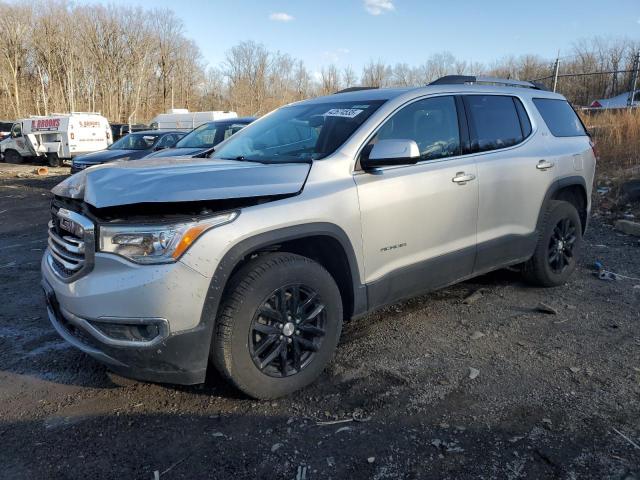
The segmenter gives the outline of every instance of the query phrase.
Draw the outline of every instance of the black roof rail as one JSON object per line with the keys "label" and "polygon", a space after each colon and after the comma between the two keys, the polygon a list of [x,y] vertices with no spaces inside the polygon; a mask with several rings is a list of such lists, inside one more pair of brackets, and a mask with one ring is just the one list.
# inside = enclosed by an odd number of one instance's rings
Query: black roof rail
{"label": "black roof rail", "polygon": [[429,85],[433,85],[478,84],[477,83],[509,86],[542,90],[547,90],[542,84],[535,82],[523,81],[493,77],[472,76],[458,75],[446,75],[428,84]]}
{"label": "black roof rail", "polygon": [[356,87],[351,87],[340,90],[341,91],[334,92],[334,94],[346,93],[351,92],[365,90],[378,89],[378,87],[358,86],[354,86]]}

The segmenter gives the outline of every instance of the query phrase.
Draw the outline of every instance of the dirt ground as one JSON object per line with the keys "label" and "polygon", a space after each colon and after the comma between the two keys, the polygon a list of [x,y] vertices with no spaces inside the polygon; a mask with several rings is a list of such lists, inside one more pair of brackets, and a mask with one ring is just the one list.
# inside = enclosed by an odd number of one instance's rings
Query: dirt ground
{"label": "dirt ground", "polygon": [[[640,479],[640,280],[603,281],[595,276],[591,266],[599,259],[607,269],[631,277],[640,277],[640,244],[637,238],[621,235],[596,217],[590,226],[580,267],[567,285],[550,290],[524,286],[516,272],[502,271],[399,304],[347,324],[335,360],[315,385],[284,399],[261,403],[242,396],[212,372],[206,385],[189,387],[143,383],[111,375],[102,365],[64,343],[49,325],[39,284],[39,264],[45,245],[50,190],[69,169],[55,169],[46,178],[23,174],[34,167],[0,165],[0,477],[15,479],[155,478],[376,479],[419,478],[432,479]],[[535,307],[541,301],[557,310],[556,314],[538,312]],[[469,305],[462,300],[480,288],[482,293]]]}

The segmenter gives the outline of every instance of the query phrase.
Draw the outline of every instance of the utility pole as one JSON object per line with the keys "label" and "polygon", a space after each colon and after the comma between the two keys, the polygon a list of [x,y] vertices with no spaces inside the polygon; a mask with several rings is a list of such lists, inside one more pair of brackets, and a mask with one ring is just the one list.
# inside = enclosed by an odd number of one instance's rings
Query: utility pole
{"label": "utility pole", "polygon": [[640,67],[640,53],[639,51],[634,62],[633,72],[632,89],[627,101],[627,105],[632,108],[637,88],[638,79]]}
{"label": "utility pole", "polygon": [[559,67],[560,61],[559,52],[558,55],[554,64],[554,73],[553,78],[554,76],[553,85],[553,92],[556,92],[559,72]]}

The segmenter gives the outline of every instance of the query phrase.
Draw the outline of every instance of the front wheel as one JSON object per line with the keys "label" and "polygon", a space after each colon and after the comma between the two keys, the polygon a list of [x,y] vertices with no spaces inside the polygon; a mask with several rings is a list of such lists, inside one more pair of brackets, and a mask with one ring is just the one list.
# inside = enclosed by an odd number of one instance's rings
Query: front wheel
{"label": "front wheel", "polygon": [[4,158],[6,163],[13,164],[20,164],[23,162],[23,158],[17,151],[13,150],[6,150],[4,154]]}
{"label": "front wheel", "polygon": [[553,200],[550,204],[545,216],[542,229],[534,255],[529,261],[525,263],[523,271],[525,279],[531,283],[539,286],[548,287],[558,286],[564,284],[577,266],[577,258],[582,241],[582,230],[580,217],[575,207],[570,202]]}
{"label": "front wheel", "polygon": [[232,277],[218,315],[211,351],[211,358],[215,367],[239,389],[251,397],[262,399],[276,398],[303,388],[317,379],[332,357],[340,336],[343,316],[340,292],[332,276],[319,264],[305,257],[288,253],[270,253],[253,258]]}

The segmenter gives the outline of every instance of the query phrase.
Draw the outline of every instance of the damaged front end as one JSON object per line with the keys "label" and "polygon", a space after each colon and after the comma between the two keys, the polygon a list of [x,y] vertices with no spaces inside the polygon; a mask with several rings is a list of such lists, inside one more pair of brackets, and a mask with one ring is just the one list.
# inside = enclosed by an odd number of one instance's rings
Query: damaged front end
{"label": "damaged front end", "polygon": [[309,163],[265,164],[253,162],[199,159],[180,160],[174,159],[150,159],[140,161],[106,165],[91,168],[70,177],[54,188],[54,210],[65,209],[83,214],[96,225],[95,251],[115,254],[139,264],[174,263],[201,234],[211,229],[234,221],[239,215],[242,208],[286,198],[300,193],[311,167]]}
{"label": "damaged front end", "polygon": [[297,195],[302,191],[310,168],[306,163],[268,165],[252,162],[199,159],[152,159],[92,167],[68,178],[54,188],[49,227],[49,246],[42,260],[43,282],[50,320],[62,337],[78,348],[110,366],[112,370],[135,378],[176,383],[199,383],[205,379],[212,323],[201,321],[205,295],[193,292],[208,292],[211,279],[178,260],[204,232],[238,220],[244,208]]}

